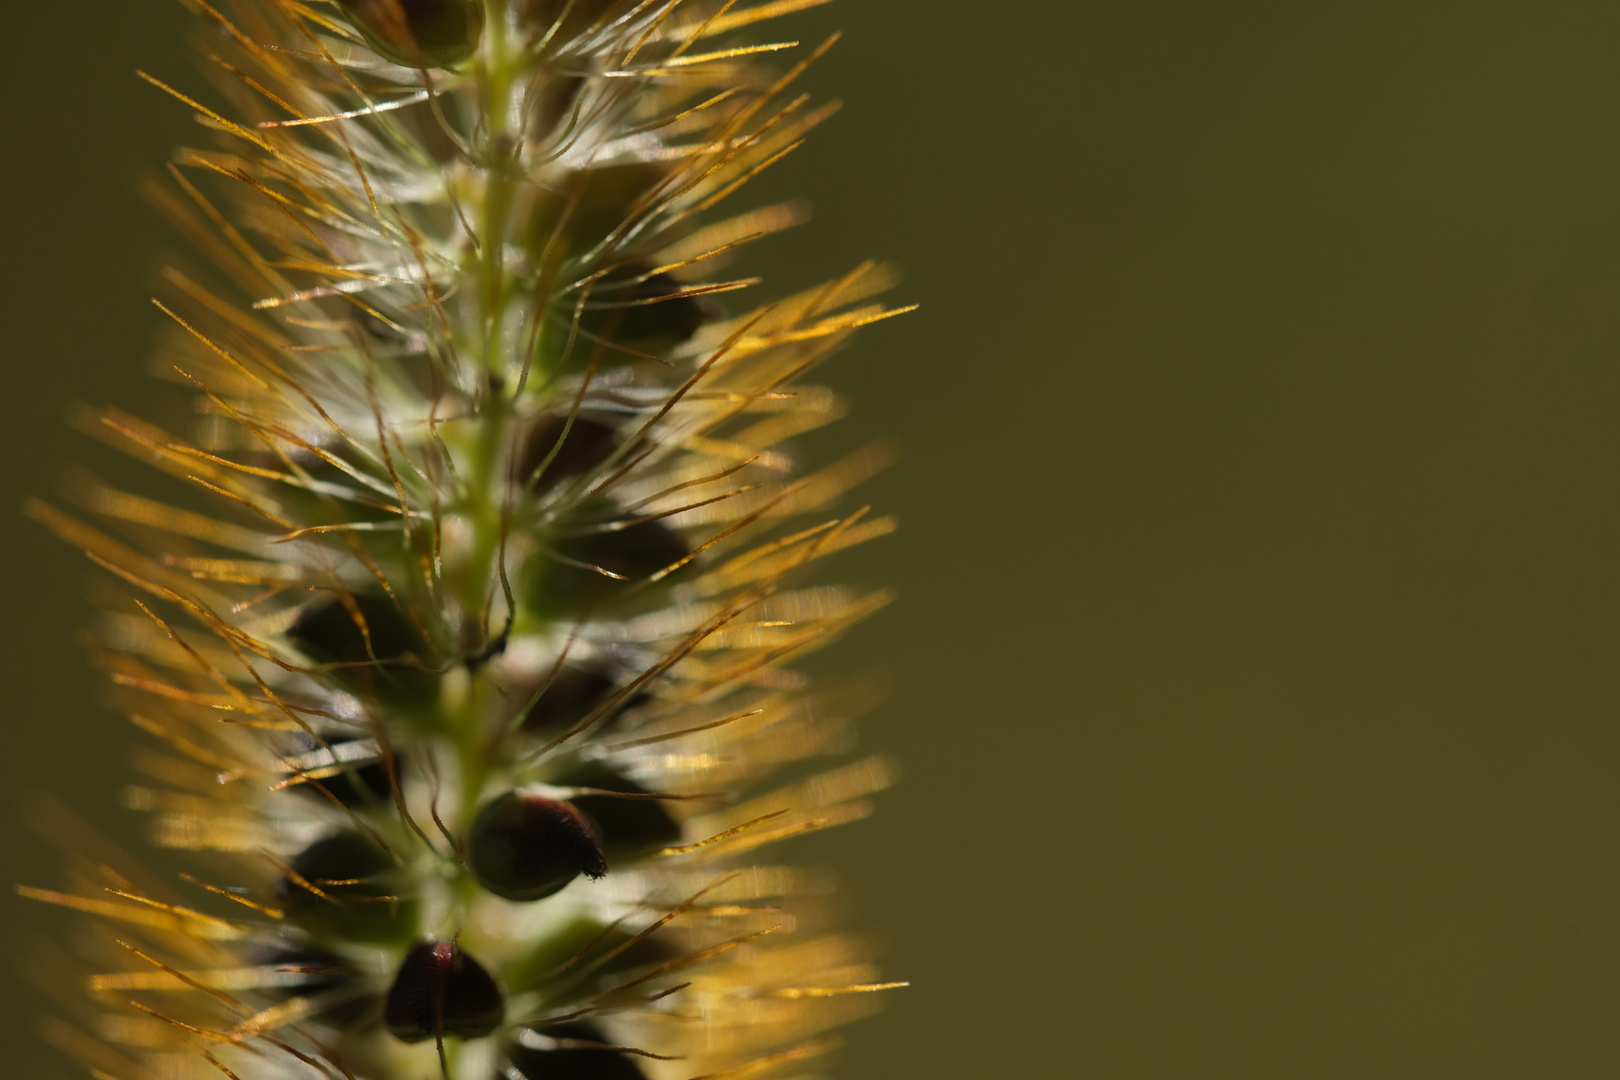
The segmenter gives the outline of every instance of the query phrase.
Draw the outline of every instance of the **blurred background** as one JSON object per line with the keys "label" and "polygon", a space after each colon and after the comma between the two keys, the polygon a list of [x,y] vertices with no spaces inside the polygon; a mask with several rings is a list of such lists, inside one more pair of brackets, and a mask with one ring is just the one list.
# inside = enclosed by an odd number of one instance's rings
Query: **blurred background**
{"label": "blurred background", "polygon": [[[866,726],[865,747],[897,753],[908,772],[871,821],[799,843],[799,857],[838,865],[893,977],[913,980],[882,1018],[851,1028],[841,1077],[1614,1077],[1620,1070],[1620,292],[1620,6],[1598,2],[1194,3],[841,0],[782,26],[807,40],[846,30],[811,85],[849,105],[759,191],[808,195],[819,218],[769,247],[765,269],[784,288],[818,280],[870,255],[900,261],[917,314],[870,329],[822,374],[855,401],[843,444],[892,433],[907,455],[868,495],[904,522],[899,536],[841,558],[844,578],[898,584],[902,599],[816,665],[889,672],[897,694]],[[143,358],[157,322],[144,284],[170,238],[132,193],[134,177],[192,131],[189,117],[133,77],[136,66],[196,86],[176,36],[185,13],[159,0],[4,5],[4,237],[3,546],[6,800],[31,787],[62,794],[132,840],[115,795],[133,731],[102,709],[72,633],[86,618],[83,561],[16,511],[88,445],[61,422],[65,401],[149,401]],[[31,1033],[40,1005],[13,979],[0,1018],[8,1072],[47,1058]],[[3,879],[51,885],[55,857],[7,811]],[[0,899],[10,949],[50,920],[9,895]]]}

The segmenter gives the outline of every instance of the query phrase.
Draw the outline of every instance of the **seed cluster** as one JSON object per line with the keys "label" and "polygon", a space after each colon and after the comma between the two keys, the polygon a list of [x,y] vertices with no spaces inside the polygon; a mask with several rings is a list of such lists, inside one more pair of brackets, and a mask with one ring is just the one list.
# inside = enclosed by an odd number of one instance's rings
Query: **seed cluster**
{"label": "seed cluster", "polygon": [[[875,446],[803,475],[788,441],[837,417],[840,401],[800,378],[858,327],[898,313],[867,301],[892,278],[877,264],[772,304],[737,305],[756,280],[721,273],[749,244],[804,220],[796,203],[719,214],[833,110],[791,93],[794,79],[828,48],[748,39],[754,26],[821,1],[545,0],[185,0],[198,14],[212,97],[146,80],[197,112],[205,145],[183,148],[150,196],[202,256],[165,272],[163,367],[194,401],[196,419],[165,427],[110,408],[82,417],[85,430],[171,474],[162,502],[78,474],[68,489],[75,513],[37,502],[30,512],[94,560],[103,619],[92,644],[116,706],[149,736],[127,804],[153,815],[155,840],[194,863],[180,884],[77,845],[68,890],[23,892],[97,916],[77,945],[36,965],[48,991],[91,996],[87,1023],[52,1022],[47,1036],[98,1076],[140,1080],[215,1076],[528,1080],[796,1075],[834,1044],[828,1030],[871,1009],[880,984],[862,945],[835,928],[823,876],[758,859],[768,843],[862,818],[894,767],[873,757],[812,775],[796,763],[848,748],[851,722],[874,696],[864,683],[814,688],[784,664],[887,602],[888,596],[804,582],[810,564],[893,526],[839,500],[888,460]],[[774,68],[771,55],[799,47],[797,63]]]}

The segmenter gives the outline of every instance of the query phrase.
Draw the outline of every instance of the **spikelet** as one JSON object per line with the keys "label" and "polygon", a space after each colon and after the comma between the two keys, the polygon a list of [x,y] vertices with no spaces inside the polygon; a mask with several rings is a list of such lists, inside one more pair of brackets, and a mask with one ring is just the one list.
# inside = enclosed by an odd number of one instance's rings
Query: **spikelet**
{"label": "spikelet", "polygon": [[863,818],[895,769],[880,757],[808,772],[795,764],[843,749],[872,692],[861,684],[812,688],[784,664],[885,604],[889,596],[807,583],[807,568],[893,526],[842,496],[888,460],[880,446],[801,474],[784,443],[839,416],[839,399],[799,380],[859,327],[897,313],[871,301],[893,275],[871,263],[799,296],[758,303],[725,268],[751,242],[803,220],[796,204],[728,212],[750,180],[788,155],[831,110],[796,94],[794,79],[828,48],[750,36],[762,23],[821,1],[634,0],[191,0],[213,92],[193,97],[144,75],[200,121],[199,146],[182,149],[151,197],[203,256],[204,270],[166,271],[164,371],[194,403],[196,420],[161,425],[110,408],[81,418],[85,431],[172,474],[166,502],[77,476],[67,510],[39,501],[30,512],[96,563],[103,616],[92,645],[116,705],[147,738],[127,800],[192,867],[179,881],[119,864],[76,839],[70,888],[22,892],[90,915],[78,952],[51,960],[48,977],[89,988],[82,1016],[48,1024],[46,1035],[96,1076],[124,1080],[195,1077],[507,1080],[804,1076],[833,1044],[832,1028],[873,1008],[884,988],[861,943],[832,926],[823,877],[767,861],[773,842]]}

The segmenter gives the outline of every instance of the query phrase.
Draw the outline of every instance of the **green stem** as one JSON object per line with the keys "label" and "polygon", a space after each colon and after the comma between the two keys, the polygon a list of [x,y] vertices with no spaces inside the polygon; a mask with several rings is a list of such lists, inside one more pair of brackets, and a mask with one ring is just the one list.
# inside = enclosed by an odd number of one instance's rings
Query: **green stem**
{"label": "green stem", "polygon": [[[506,484],[503,465],[513,421],[511,406],[495,379],[504,367],[500,347],[508,290],[503,252],[515,187],[516,142],[508,129],[514,88],[520,88],[521,49],[515,54],[507,20],[507,0],[485,0],[486,20],[482,50],[483,113],[488,130],[482,161],[483,183],[474,212],[481,234],[481,246],[473,257],[486,384],[477,393],[477,413],[461,449],[466,455],[462,474],[464,497],[455,510],[470,530],[471,540],[454,587],[462,614],[461,648],[472,653],[482,649],[498,627],[482,628],[484,608],[495,587],[502,529],[502,506]],[[455,755],[461,791],[456,817],[462,823],[470,822],[491,769],[483,728],[497,704],[490,684],[473,671],[461,699],[445,711],[441,728]],[[457,906],[464,907],[471,897],[472,879],[460,872],[454,886]],[[479,633],[467,632],[472,623],[480,624]]]}
{"label": "green stem", "polygon": [[506,16],[506,0],[486,0],[487,13],[484,52],[486,100],[483,104],[487,133],[484,166],[486,173],[480,219],[483,242],[478,275],[484,362],[489,375],[500,374],[502,366],[499,345],[506,303],[504,251],[507,228],[515,187],[514,171],[520,159],[521,134],[509,131],[513,92],[521,64],[521,51],[513,54]]}

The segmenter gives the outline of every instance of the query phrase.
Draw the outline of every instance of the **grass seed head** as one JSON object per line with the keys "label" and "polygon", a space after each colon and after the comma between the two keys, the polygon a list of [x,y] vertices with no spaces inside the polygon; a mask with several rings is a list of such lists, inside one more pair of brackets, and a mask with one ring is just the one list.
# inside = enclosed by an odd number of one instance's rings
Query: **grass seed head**
{"label": "grass seed head", "polygon": [[817,878],[769,860],[774,843],[862,818],[895,770],[879,757],[814,774],[803,763],[841,748],[872,695],[858,684],[814,686],[786,665],[889,600],[808,580],[821,559],[893,528],[847,495],[890,456],[879,447],[807,472],[789,443],[840,414],[837,399],[803,378],[858,328],[898,313],[872,301],[894,275],[872,262],[797,295],[757,299],[759,279],[729,269],[756,242],[805,218],[800,207],[749,204],[752,180],[781,161],[830,113],[798,93],[794,80],[829,48],[759,34],[813,0],[740,6],[733,0],[185,0],[198,16],[206,92],[143,78],[201,125],[152,198],[198,253],[164,274],[165,364],[192,417],[161,425],[109,408],[86,418],[85,430],[167,473],[139,494],[77,476],[64,509],[38,501],[30,512],[94,561],[104,610],[93,647],[112,701],[151,740],[126,801],[189,866],[179,878],[74,859],[68,889],[24,891],[95,920],[73,960],[41,975],[87,987],[82,1017],[53,1026],[55,1042],[97,1076],[509,1080],[763,1076],[796,1072],[834,1046],[829,1030],[868,1011],[881,984],[863,946],[838,928]]}

